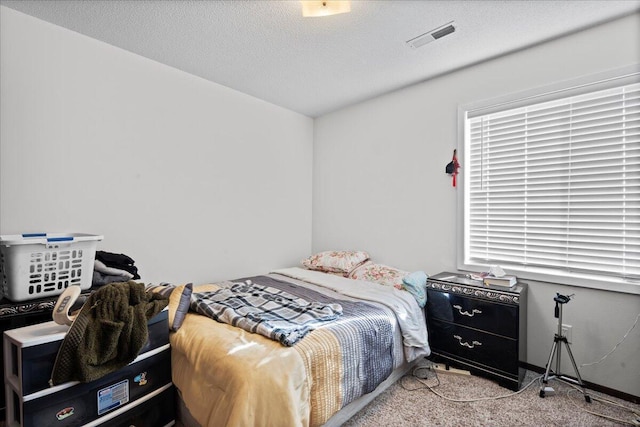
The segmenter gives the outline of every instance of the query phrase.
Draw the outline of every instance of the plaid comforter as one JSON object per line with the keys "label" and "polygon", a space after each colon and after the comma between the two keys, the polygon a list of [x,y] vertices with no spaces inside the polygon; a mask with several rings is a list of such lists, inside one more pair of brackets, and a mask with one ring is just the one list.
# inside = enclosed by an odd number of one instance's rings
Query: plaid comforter
{"label": "plaid comforter", "polygon": [[341,304],[331,303],[311,302],[274,287],[259,285],[250,280],[240,283],[228,283],[219,290],[211,292],[194,293],[191,302],[191,309],[198,313],[212,318],[218,321],[232,325],[253,333],[257,333],[281,343],[286,346],[292,346],[307,335],[310,331],[327,322],[337,319],[342,313]]}

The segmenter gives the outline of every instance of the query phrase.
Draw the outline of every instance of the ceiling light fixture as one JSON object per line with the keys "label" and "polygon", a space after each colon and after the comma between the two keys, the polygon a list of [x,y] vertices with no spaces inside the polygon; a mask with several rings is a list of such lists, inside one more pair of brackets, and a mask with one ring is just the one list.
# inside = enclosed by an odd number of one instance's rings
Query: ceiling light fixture
{"label": "ceiling light fixture", "polygon": [[406,42],[411,48],[415,49],[433,41],[455,32],[456,28],[455,23],[452,21],[444,25],[412,39]]}
{"label": "ceiling light fixture", "polygon": [[302,5],[303,15],[305,17],[319,17],[333,15],[343,13],[350,12],[350,1],[309,1],[305,0],[301,1]]}

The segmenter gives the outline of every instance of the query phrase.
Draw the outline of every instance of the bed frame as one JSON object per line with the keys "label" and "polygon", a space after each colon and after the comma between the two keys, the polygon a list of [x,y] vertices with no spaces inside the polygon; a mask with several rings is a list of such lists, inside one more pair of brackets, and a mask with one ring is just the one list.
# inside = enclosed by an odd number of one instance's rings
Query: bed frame
{"label": "bed frame", "polygon": [[389,387],[409,372],[410,372],[421,358],[418,359],[410,363],[405,363],[393,371],[387,379],[380,384],[378,386],[375,390],[353,401],[331,417],[322,427],[339,427],[355,415]]}

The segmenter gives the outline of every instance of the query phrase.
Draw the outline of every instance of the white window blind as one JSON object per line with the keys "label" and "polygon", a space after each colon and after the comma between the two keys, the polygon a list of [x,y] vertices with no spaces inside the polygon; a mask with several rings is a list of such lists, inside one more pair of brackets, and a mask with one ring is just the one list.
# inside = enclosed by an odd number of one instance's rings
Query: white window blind
{"label": "white window blind", "polygon": [[610,276],[633,281],[640,278],[640,83],[635,83],[548,101],[509,109],[490,108],[488,113],[469,114],[465,119],[465,171],[468,175],[465,187],[465,231],[464,252],[465,263],[490,265],[496,264],[519,271],[534,268],[549,272],[575,273]]}

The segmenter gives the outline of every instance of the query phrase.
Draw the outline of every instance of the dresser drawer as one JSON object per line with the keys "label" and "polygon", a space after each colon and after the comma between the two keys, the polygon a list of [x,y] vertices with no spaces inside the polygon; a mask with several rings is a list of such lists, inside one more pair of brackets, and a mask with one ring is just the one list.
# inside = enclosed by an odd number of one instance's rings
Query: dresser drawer
{"label": "dresser drawer", "polygon": [[[5,335],[8,361],[8,368],[7,377],[13,381],[23,397],[50,388],[49,383],[58,351],[64,338],[64,332],[68,331],[68,327],[55,324],[54,321],[19,329],[7,331]],[[168,311],[164,310],[148,321],[148,340],[138,353],[142,354],[169,344]]]}
{"label": "dresser drawer", "polygon": [[[175,416],[175,394],[173,384],[159,393],[149,398],[140,399],[132,404],[125,412],[112,419],[106,421],[99,426],[101,427],[154,427],[171,426],[175,424],[174,420]],[[154,394],[163,389],[160,389],[152,394]]]}
{"label": "dresser drawer", "polygon": [[147,353],[148,357],[126,366],[97,380],[87,383],[78,383],[70,387],[46,394],[38,393],[27,396],[23,399],[13,390],[12,402],[15,407],[13,425],[20,425],[24,427],[54,426],[59,427],[73,427],[93,422],[99,423],[99,419],[120,408],[125,408],[133,402],[171,383],[171,354],[168,344],[167,348],[156,354]]}
{"label": "dresser drawer", "polygon": [[500,335],[514,339],[518,337],[518,311],[517,306],[513,306],[471,298],[450,293],[429,290],[427,301],[427,317],[466,326]]}
{"label": "dresser drawer", "polygon": [[513,339],[503,337],[447,322],[435,319],[429,322],[429,340],[433,351],[446,356],[468,361],[475,364],[479,364],[509,373],[518,373],[518,341]]}

